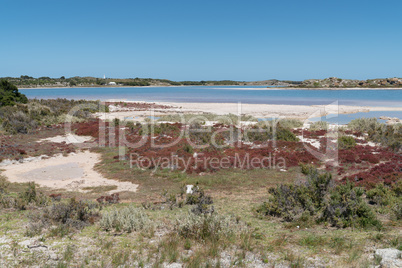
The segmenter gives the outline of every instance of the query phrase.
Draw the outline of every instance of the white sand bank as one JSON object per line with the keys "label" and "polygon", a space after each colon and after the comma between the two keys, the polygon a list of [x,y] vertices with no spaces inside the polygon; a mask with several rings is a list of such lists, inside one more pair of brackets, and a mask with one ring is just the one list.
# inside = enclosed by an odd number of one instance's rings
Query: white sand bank
{"label": "white sand bank", "polygon": [[139,185],[128,182],[121,182],[104,178],[103,176],[94,170],[94,165],[100,161],[100,154],[85,151],[70,155],[66,157],[58,156],[38,161],[10,165],[3,167],[2,175],[6,176],[10,182],[15,182],[20,183],[33,181],[41,186],[57,189],[64,189],[70,191],[76,191],[85,192],[84,188],[88,187],[107,186],[117,186],[117,189],[108,192],[111,193],[126,191],[136,192]]}
{"label": "white sand bank", "polygon": [[141,121],[150,116],[158,116],[166,114],[189,113],[212,113],[220,115],[231,113],[234,114],[244,114],[251,115],[258,118],[281,117],[300,119],[305,119],[330,114],[349,114],[361,112],[380,111],[402,111],[402,107],[372,107],[356,106],[334,105],[315,105],[311,106],[305,105],[281,105],[259,104],[216,103],[167,103],[161,102],[157,104],[172,106],[170,109],[159,109],[152,113],[149,111],[120,111],[104,114],[99,114],[101,119],[111,119],[116,118]]}

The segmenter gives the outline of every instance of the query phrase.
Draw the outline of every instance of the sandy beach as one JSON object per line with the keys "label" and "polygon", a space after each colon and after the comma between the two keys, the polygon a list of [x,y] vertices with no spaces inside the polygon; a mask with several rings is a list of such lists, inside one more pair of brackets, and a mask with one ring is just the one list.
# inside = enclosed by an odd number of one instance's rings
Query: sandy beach
{"label": "sandy beach", "polygon": [[107,114],[97,114],[102,119],[111,119],[115,118],[126,119],[138,119],[139,122],[143,117],[154,116],[158,116],[170,114],[185,113],[193,113],[197,114],[202,113],[211,113],[220,115],[232,113],[233,114],[244,114],[253,116],[259,118],[279,117],[299,119],[303,119],[304,120],[313,117],[317,117],[330,114],[351,114],[360,112],[381,111],[402,111],[402,107],[376,107],[360,106],[330,105],[314,105],[310,106],[306,105],[285,105],[255,104],[219,103],[188,103],[166,102],[157,102],[156,104],[171,106],[170,108],[164,109],[156,109],[152,111],[146,111],[124,110],[124,107],[122,110],[112,111]]}

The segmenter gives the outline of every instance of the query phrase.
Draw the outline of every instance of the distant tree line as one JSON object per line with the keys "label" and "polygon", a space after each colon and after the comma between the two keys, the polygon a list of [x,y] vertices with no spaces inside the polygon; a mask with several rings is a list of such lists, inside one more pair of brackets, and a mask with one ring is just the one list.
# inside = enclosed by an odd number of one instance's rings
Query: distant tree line
{"label": "distant tree line", "polygon": [[29,87],[52,86],[99,86],[108,85],[109,82],[114,82],[120,85],[125,86],[149,86],[154,85],[167,86],[171,85],[175,86],[212,85],[241,85],[238,81],[227,80],[213,81],[174,81],[166,79],[140,78],[135,78],[119,79],[109,78],[105,79],[92,77],[74,77],[66,78],[64,75],[59,78],[51,78],[46,76],[35,78],[31,76],[26,75],[22,75],[19,77],[4,77],[4,79],[14,84],[19,87]]}

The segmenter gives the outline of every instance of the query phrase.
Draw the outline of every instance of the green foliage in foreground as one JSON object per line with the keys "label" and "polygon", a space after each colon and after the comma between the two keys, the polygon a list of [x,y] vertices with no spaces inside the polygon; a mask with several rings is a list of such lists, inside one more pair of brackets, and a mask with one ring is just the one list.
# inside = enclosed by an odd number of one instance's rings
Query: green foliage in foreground
{"label": "green foliage in foreground", "polygon": [[0,80],[0,107],[3,106],[11,106],[16,104],[17,103],[27,103],[28,101],[27,97],[19,92],[17,87],[10,83],[6,80]]}
{"label": "green foliage in foreground", "polygon": [[257,211],[260,215],[280,217],[289,222],[308,221],[324,222],[336,227],[372,227],[381,228],[381,223],[376,218],[375,214],[362,197],[364,190],[349,183],[334,186],[331,174],[327,173],[320,173],[316,170],[308,168],[302,169],[308,174],[305,182],[288,185],[284,184],[279,185],[275,188],[269,189],[270,196],[269,200],[258,207]]}

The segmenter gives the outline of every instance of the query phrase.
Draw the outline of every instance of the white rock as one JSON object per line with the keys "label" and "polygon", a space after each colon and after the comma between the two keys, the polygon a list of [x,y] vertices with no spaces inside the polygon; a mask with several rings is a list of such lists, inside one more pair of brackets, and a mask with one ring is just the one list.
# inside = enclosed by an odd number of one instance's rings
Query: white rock
{"label": "white rock", "polygon": [[193,187],[195,186],[191,185],[186,185],[186,194],[192,194],[193,192]]}
{"label": "white rock", "polygon": [[402,267],[402,262],[401,255],[402,251],[396,249],[390,248],[386,248],[388,249],[377,249],[374,254],[382,258],[380,264],[381,267],[391,268],[396,267]]}

